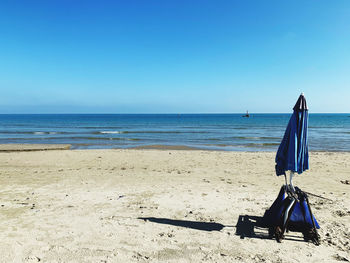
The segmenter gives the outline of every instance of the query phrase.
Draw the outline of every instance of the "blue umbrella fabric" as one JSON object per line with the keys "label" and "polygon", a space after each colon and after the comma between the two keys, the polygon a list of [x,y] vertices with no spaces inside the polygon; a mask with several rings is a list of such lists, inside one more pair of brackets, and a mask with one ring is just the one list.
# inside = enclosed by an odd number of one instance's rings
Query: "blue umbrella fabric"
{"label": "blue umbrella fabric", "polygon": [[308,139],[308,110],[305,97],[302,93],[298,99],[293,109],[293,113],[290,119],[283,138],[281,143],[278,149],[275,160],[276,164],[276,176],[285,175],[285,172],[289,170],[293,172],[297,172],[299,174],[308,169],[309,169]]}

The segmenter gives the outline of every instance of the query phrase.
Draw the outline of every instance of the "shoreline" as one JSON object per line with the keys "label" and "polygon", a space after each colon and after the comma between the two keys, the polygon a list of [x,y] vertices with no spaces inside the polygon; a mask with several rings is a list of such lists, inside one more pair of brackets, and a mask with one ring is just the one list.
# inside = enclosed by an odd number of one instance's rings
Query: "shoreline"
{"label": "shoreline", "polygon": [[71,149],[72,144],[16,144],[10,143],[12,144],[0,144],[0,152],[22,152],[39,151],[58,150],[67,150]]}
{"label": "shoreline", "polygon": [[[189,146],[183,145],[167,145],[157,144],[138,146],[131,147],[125,148],[74,148],[74,145],[70,144],[33,144],[27,143],[28,144],[19,143],[21,144],[12,143],[7,144],[0,144],[0,152],[22,152],[41,151],[64,150],[68,150],[72,151],[79,150],[86,150],[90,151],[99,150],[159,150],[164,151],[168,150],[181,151],[197,151],[220,152],[257,153],[274,153],[278,150],[246,150],[248,149],[240,150],[232,150],[216,148],[198,147]],[[321,150],[309,150],[310,153],[350,153],[350,151]]]}

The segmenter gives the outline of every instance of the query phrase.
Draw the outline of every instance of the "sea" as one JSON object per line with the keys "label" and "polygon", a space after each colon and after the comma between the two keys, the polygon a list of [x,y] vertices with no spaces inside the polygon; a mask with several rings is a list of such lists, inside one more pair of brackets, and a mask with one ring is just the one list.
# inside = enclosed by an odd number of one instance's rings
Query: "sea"
{"label": "sea", "polygon": [[[0,114],[0,144],[18,143],[33,144],[71,144],[73,149],[135,148],[152,145],[171,146],[185,146],[211,150],[240,151],[276,151],[283,136],[291,114],[251,114],[249,118],[245,118],[240,114]],[[350,114],[317,114],[309,113],[309,151],[341,151],[350,152]]]}

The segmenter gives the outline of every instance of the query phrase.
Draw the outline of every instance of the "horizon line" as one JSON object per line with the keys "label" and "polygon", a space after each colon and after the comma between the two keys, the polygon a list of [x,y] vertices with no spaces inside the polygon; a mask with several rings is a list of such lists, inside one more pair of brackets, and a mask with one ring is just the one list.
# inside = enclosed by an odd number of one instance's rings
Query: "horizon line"
{"label": "horizon line", "polygon": [[[205,114],[210,115],[216,115],[220,114],[223,115],[228,114],[226,115],[233,114],[246,114],[243,112],[232,112],[228,113],[222,112],[215,113],[211,112],[195,113],[165,113],[167,112],[161,113],[107,113],[109,112],[103,113],[97,113],[91,112],[89,113],[0,113],[0,115],[93,115],[145,115],[201,115]],[[294,112],[292,111],[290,112],[251,112],[249,113],[250,115],[255,114],[290,114]],[[309,114],[350,114],[350,112],[309,112]]]}

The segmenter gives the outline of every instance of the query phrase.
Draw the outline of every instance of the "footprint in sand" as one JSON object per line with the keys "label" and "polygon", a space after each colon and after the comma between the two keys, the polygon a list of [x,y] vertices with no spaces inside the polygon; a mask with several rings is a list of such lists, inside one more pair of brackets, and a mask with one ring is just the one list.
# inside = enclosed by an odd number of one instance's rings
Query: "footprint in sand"
{"label": "footprint in sand", "polygon": [[349,215],[350,215],[350,211],[337,210],[333,213],[337,216],[342,217]]}

